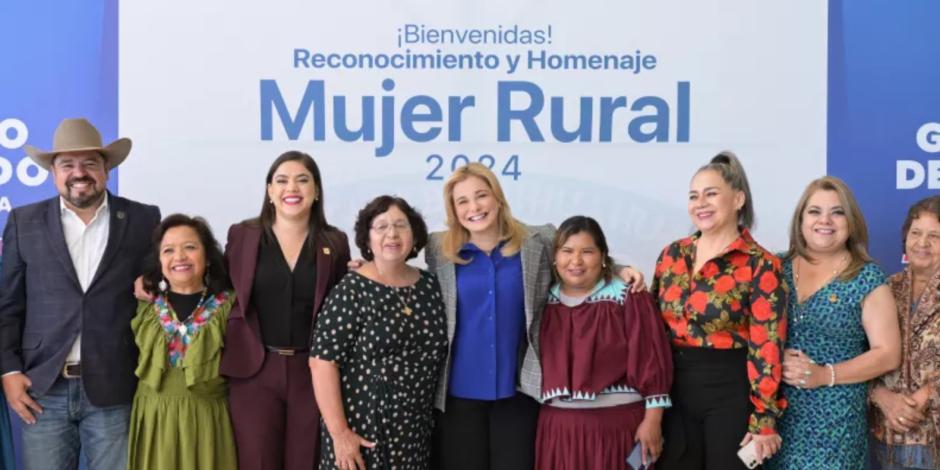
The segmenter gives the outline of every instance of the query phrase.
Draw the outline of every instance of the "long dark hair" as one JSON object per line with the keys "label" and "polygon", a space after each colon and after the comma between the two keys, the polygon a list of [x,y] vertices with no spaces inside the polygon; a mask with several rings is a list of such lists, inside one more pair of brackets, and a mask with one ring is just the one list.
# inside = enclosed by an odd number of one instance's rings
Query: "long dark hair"
{"label": "long dark hair", "polygon": [[271,184],[276,170],[285,162],[293,161],[301,163],[313,176],[316,192],[316,197],[311,207],[307,243],[313,247],[316,240],[320,239],[325,243],[330,244],[329,237],[323,236],[327,232],[337,231],[337,228],[327,223],[324,208],[325,191],[322,182],[320,171],[315,161],[309,154],[294,149],[281,154],[271,165],[266,177],[261,209],[259,217],[253,221],[259,224],[263,229],[268,240],[274,239],[273,226],[276,216],[274,205],[270,203],[266,187]]}
{"label": "long dark hair", "polygon": [[202,217],[192,217],[182,214],[173,214],[168,216],[157,226],[152,235],[152,248],[144,263],[143,288],[150,293],[155,295],[158,291],[158,284],[163,278],[162,269],[159,256],[161,243],[166,232],[173,228],[183,226],[190,227],[196,232],[205,251],[206,273],[208,280],[206,287],[210,294],[215,294],[225,290],[229,290],[232,286],[226,268],[223,253],[218,242],[213,235],[207,222]]}

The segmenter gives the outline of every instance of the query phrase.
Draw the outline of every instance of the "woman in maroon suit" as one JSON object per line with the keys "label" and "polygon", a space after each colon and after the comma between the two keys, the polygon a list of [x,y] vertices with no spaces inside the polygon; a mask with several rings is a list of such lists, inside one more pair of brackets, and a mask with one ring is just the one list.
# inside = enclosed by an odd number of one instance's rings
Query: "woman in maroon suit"
{"label": "woman in maroon suit", "polygon": [[346,273],[349,254],[346,234],[326,223],[323,206],[323,189],[318,167],[310,156],[298,151],[289,151],[278,157],[271,166],[266,179],[266,192],[260,216],[232,226],[229,231],[225,255],[237,299],[229,319],[220,372],[229,378],[231,412],[241,470],[282,469],[315,469],[319,420],[307,359],[312,328],[319,308],[330,290]]}

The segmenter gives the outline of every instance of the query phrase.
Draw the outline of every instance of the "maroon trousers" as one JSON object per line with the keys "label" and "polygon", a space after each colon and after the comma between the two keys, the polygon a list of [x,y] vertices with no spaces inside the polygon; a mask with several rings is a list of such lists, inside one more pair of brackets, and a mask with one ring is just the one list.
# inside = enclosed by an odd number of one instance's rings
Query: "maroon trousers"
{"label": "maroon trousers", "polygon": [[268,351],[259,374],[247,379],[229,378],[230,409],[238,451],[238,461],[240,470],[311,470],[317,467],[319,439],[319,413],[315,401],[307,355],[301,351],[290,357]]}

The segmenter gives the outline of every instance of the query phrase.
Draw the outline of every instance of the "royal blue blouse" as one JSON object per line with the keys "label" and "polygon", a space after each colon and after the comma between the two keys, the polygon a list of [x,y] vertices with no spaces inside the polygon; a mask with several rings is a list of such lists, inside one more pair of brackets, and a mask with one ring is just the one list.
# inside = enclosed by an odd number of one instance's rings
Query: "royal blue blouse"
{"label": "royal blue blouse", "polygon": [[456,265],[457,307],[457,321],[452,350],[452,367],[448,391],[451,396],[470,399],[493,400],[511,397],[516,391],[520,352],[526,329],[523,276],[520,252],[506,258],[501,254],[502,242],[489,255],[471,243],[466,243],[459,254],[462,259],[472,259],[467,265]]}

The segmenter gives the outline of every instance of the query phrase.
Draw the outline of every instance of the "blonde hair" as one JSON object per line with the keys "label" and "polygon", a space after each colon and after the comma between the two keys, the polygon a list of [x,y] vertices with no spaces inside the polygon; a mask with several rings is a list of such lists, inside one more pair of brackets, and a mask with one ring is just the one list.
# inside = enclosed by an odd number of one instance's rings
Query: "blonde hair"
{"label": "blonde hair", "polygon": [[866,222],[858,204],[850,188],[841,179],[831,176],[825,176],[812,181],[806,188],[800,198],[790,224],[790,243],[786,258],[791,260],[794,256],[799,256],[809,261],[813,261],[808,251],[802,232],[803,213],[812,195],[819,191],[832,191],[836,193],[845,212],[849,237],[846,241],[846,246],[851,255],[851,259],[847,267],[839,277],[840,280],[848,280],[853,278],[859,273],[866,263],[873,261],[868,252],[868,234]]}
{"label": "blonde hair", "polygon": [[506,241],[501,250],[503,256],[511,256],[519,252],[526,235],[527,231],[523,224],[513,218],[511,211],[500,184],[495,174],[484,165],[477,163],[470,163],[457,169],[448,179],[445,183],[443,192],[446,212],[446,220],[447,230],[444,235],[442,243],[442,251],[444,256],[452,262],[463,265],[472,261],[459,257],[459,252],[463,245],[469,241],[470,237],[469,231],[463,227],[457,217],[453,197],[454,186],[472,177],[478,178],[485,182],[491,191],[499,206],[498,220],[499,238]]}

